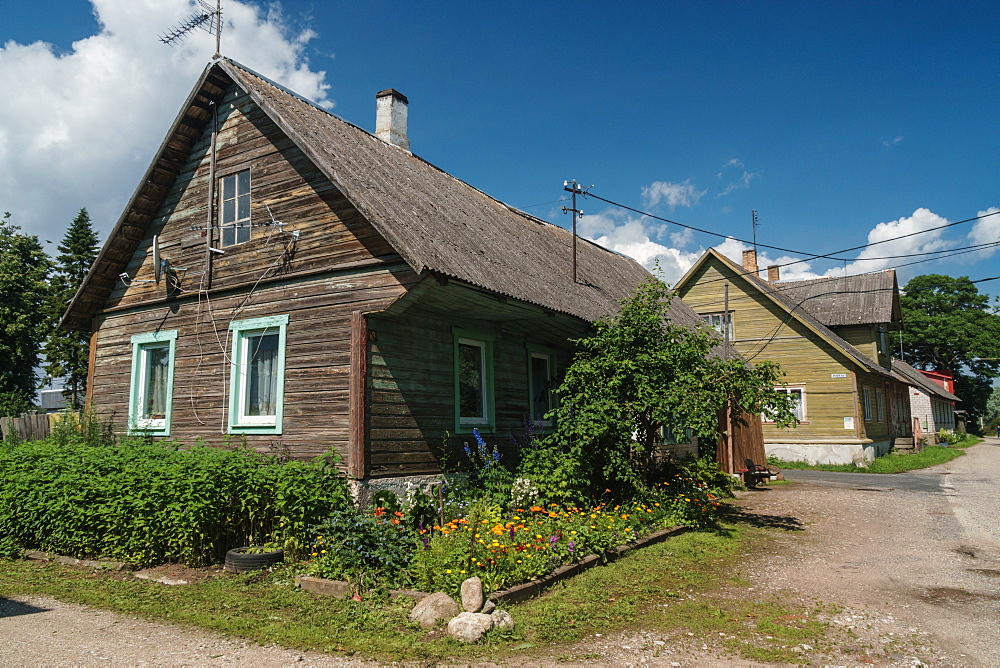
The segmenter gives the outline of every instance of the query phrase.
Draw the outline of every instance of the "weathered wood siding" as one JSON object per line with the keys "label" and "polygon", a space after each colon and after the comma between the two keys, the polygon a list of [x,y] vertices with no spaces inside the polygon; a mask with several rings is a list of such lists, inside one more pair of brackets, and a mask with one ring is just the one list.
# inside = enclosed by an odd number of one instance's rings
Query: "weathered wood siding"
{"label": "weathered wood siding", "polygon": [[[345,451],[348,441],[351,312],[381,311],[418,280],[377,233],[339,192],[246,96],[231,90],[220,105],[217,177],[248,165],[251,171],[251,212],[253,225],[271,222],[265,204],[284,226],[285,233],[273,226],[253,227],[250,242],[225,248],[214,260],[211,290],[203,290],[207,226],[216,220],[208,215],[210,125],[197,142],[129,266],[130,284],[120,283],[98,316],[90,400],[99,413],[113,417],[123,429],[127,421],[131,368],[131,335],[162,330],[177,330],[171,438],[189,443],[199,439],[211,444],[238,443],[244,436],[226,436],[231,351],[230,322],[255,317],[288,314],[282,435],[246,435],[247,442],[260,449],[279,441],[296,456],[311,456],[332,447]],[[153,283],[152,234],[159,234],[161,254],[176,271],[180,289],[168,294],[167,282]],[[297,242],[285,231],[299,231]]]}
{"label": "weathered wood siding", "polygon": [[[158,233],[161,254],[173,268],[187,270],[175,272],[183,295],[203,288],[207,234],[214,234],[212,245],[226,252],[213,256],[212,290],[252,286],[257,280],[303,275],[336,267],[378,259],[391,260],[398,256],[336,188],[244,93],[232,89],[219,105],[216,176],[220,177],[249,166],[251,178],[251,240],[245,243],[222,248],[218,231],[204,229],[217,224],[217,210],[209,216],[209,186],[211,122],[192,149],[183,168],[127,268],[130,286],[120,282],[108,301],[105,310],[154,302],[165,296],[167,282],[155,283],[152,259],[152,237]],[[282,228],[270,225],[271,217],[285,224]],[[299,231],[298,241],[292,238],[291,231]]]}
{"label": "weathered wood siding", "polygon": [[424,283],[411,300],[409,296],[384,313],[371,316],[368,323],[370,332],[369,473],[372,477],[438,473],[443,450],[459,465],[465,465],[462,443],[475,444],[470,432],[456,434],[454,328],[479,332],[493,337],[492,358],[494,377],[495,429],[480,430],[491,445],[496,442],[509,453],[511,436],[523,437],[529,409],[529,345],[541,347],[554,356],[557,378],[571,361],[572,351],[568,340],[586,331],[583,322],[565,315],[547,314],[540,308],[496,299],[480,292],[453,284],[442,286],[431,280]]}
{"label": "weathered wood siding", "polygon": [[[763,423],[764,442],[847,439],[864,438],[862,414],[858,412],[857,397],[853,383],[854,373],[857,367],[845,354],[813,333],[810,329],[758,291],[737,280],[731,269],[711,259],[682,288],[680,296],[697,314],[723,312],[725,284],[729,283],[729,309],[732,314],[736,349],[750,362],[769,360],[777,361],[785,373],[784,381],[791,387],[803,387],[805,391],[805,421],[790,429],[778,429],[771,423]],[[855,429],[844,429],[844,417],[854,417]]]}

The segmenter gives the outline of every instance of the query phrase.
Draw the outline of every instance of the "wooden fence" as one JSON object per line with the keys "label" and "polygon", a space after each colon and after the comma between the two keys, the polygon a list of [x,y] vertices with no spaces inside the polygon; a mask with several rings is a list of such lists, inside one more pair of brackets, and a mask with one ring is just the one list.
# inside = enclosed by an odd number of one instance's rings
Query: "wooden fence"
{"label": "wooden fence", "polygon": [[59,413],[49,414],[30,414],[19,417],[0,417],[0,429],[3,439],[10,437],[23,441],[41,440],[48,437],[55,422],[62,418],[63,414]]}

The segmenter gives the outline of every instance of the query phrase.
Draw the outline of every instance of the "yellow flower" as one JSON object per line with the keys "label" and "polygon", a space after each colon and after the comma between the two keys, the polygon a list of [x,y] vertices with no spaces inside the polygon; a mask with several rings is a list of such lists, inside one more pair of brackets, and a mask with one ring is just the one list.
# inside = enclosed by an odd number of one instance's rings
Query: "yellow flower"
{"label": "yellow flower", "polygon": [[448,569],[444,572],[447,574],[451,574],[452,572],[452,570],[450,569]]}
{"label": "yellow flower", "polygon": [[631,528],[626,527],[624,530],[624,531],[629,532],[631,531]]}
{"label": "yellow flower", "polygon": [[460,570],[459,572],[460,574],[464,574],[467,572],[464,570]]}
{"label": "yellow flower", "polygon": [[577,531],[571,531],[572,536],[577,534]]}

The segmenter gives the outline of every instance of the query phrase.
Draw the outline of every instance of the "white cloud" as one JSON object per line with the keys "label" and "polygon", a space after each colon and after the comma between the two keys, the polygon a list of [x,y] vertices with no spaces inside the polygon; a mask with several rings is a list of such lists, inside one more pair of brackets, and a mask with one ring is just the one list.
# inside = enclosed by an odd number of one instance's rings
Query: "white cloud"
{"label": "white cloud", "polygon": [[892,139],[888,140],[884,139],[882,141],[883,147],[887,148],[891,148],[896,145],[897,145],[903,141],[903,136],[897,136]]}
{"label": "white cloud", "polygon": [[741,177],[731,182],[720,192],[716,194],[716,197],[723,197],[728,195],[735,190],[741,190],[748,189],[752,179],[756,177],[756,174],[744,171]]}
{"label": "white cloud", "polygon": [[[762,278],[766,276],[767,266],[778,265],[781,280],[801,280],[864,273],[900,266],[910,261],[933,257],[919,254],[963,246],[963,241],[945,239],[941,227],[949,223],[946,219],[924,208],[919,208],[910,216],[878,224],[867,234],[867,243],[883,242],[862,249],[851,262],[820,273],[812,269],[816,260],[807,260],[787,254],[774,255],[769,249],[759,247],[757,257]],[[694,240],[693,230],[679,229],[668,234],[673,247],[653,241],[657,237],[652,219],[634,217],[614,209],[599,214],[586,216],[581,224],[581,235],[617,252],[630,256],[651,271],[658,262],[663,280],[673,285],[701,256],[706,249],[688,250]],[[979,220],[968,233],[969,244],[1000,243],[1000,214]],[[714,245],[717,251],[741,266],[743,251],[751,248],[748,244],[730,237]],[[914,275],[927,272],[924,264],[901,267],[898,271],[901,285]],[[999,246],[957,257],[974,261],[989,257],[998,252]],[[979,212],[979,216],[1000,211],[996,206]]]}
{"label": "white cloud", "polygon": [[[941,250],[958,245],[943,238],[944,229],[936,229],[948,224],[948,220],[924,208],[919,208],[910,216],[878,224],[868,233],[867,244],[880,243],[866,247],[857,255],[857,259],[843,267],[828,271],[827,275],[855,274],[875,271],[907,263],[908,256],[917,261],[922,258],[919,254]],[[904,267],[900,273],[904,275],[912,275],[915,271]]]}
{"label": "white cloud", "polygon": [[[197,29],[176,47],[165,46],[156,38],[194,13],[194,3],[188,0],[91,0],[100,32],[74,43],[65,54],[45,42],[22,44],[10,41],[0,47],[0,78],[5,84],[5,98],[0,110],[0,209],[13,212],[12,220],[26,232],[58,242],[79,208],[86,207],[102,237],[112,228],[187,95],[215,51],[215,37]],[[330,108],[325,73],[312,71],[304,54],[306,43],[316,36],[311,30],[292,31],[281,18],[279,5],[272,5],[263,16],[258,7],[232,0],[226,2],[222,53]]]}
{"label": "white cloud", "polygon": [[642,196],[646,206],[651,207],[658,205],[662,201],[666,201],[671,211],[679,206],[691,208],[708,191],[700,191],[687,179],[682,184],[659,181],[654,182],[650,185],[642,188]]}
{"label": "white cloud", "polygon": [[[1000,244],[1000,210],[996,207],[991,207],[983,211],[978,212],[978,216],[989,216],[980,219],[973,226],[968,235],[970,242],[975,245],[984,244]],[[999,246],[992,246],[970,254],[968,257],[974,261],[986,259],[996,254]]]}

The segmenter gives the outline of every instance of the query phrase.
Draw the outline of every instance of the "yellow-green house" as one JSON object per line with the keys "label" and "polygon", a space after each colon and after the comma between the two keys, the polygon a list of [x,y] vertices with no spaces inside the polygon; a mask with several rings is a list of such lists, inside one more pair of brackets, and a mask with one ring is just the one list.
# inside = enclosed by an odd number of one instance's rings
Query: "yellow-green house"
{"label": "yellow-green house", "polygon": [[874,274],[780,282],[778,267],[768,267],[768,281],[760,278],[755,251],[745,251],[742,266],[710,248],[674,287],[676,294],[708,323],[726,337],[749,363],[771,360],[778,363],[785,373],[783,390],[796,398],[796,426],[780,430],[764,416],[763,432],[766,453],[787,460],[800,460],[812,463],[865,463],[888,451],[896,439],[912,438],[907,386],[892,374],[887,332],[902,327],[895,274],[891,270]]}

